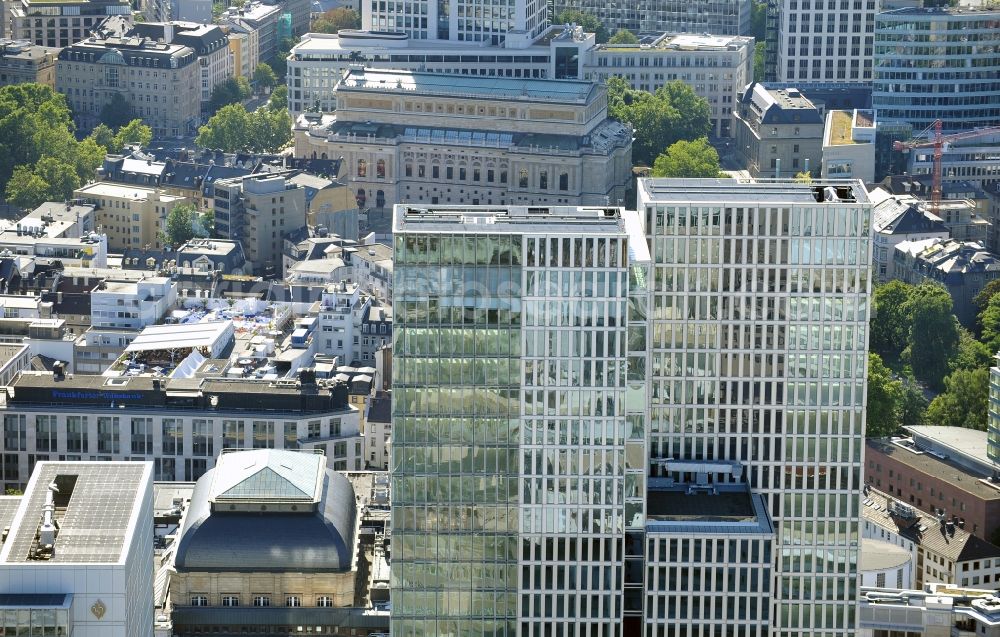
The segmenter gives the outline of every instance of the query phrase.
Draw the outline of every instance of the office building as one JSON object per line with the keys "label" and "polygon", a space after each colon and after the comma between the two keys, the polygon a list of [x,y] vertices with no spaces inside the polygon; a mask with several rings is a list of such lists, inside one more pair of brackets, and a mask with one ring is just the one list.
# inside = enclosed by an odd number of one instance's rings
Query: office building
{"label": "office building", "polygon": [[332,112],[335,108],[334,88],[347,70],[360,64],[373,69],[389,69],[479,76],[548,79],[580,79],[604,83],[609,77],[622,77],[634,88],[652,92],[672,80],[681,80],[709,101],[714,135],[724,137],[730,136],[732,113],[736,97],[753,78],[753,40],[747,37],[694,34],[658,33],[641,37],[639,45],[595,45],[593,34],[584,33],[582,28],[554,25],[533,40],[506,41],[503,46],[484,46],[480,43],[417,40],[400,33],[375,33],[342,30],[339,34],[307,34],[291,51],[288,62],[289,109],[294,114],[310,111]]}
{"label": "office building", "polygon": [[648,445],[651,477],[690,483],[697,473],[696,493],[747,483],[752,495],[761,495],[774,527],[773,550],[766,556],[750,551],[748,562],[761,570],[769,590],[747,589],[750,598],[767,601],[762,607],[743,604],[743,592],[712,596],[720,584],[699,579],[703,591],[691,590],[687,604],[680,604],[671,627],[685,626],[689,634],[733,634],[782,636],[855,635],[859,530],[858,492],[861,485],[871,246],[869,235],[871,205],[860,181],[743,182],[732,179],[640,180],[637,197],[655,268],[650,306],[651,416]]}
{"label": "office building", "polygon": [[336,116],[302,115],[295,129],[295,153],[297,157],[343,158],[343,178],[355,192],[359,207],[385,208],[399,202],[478,205],[534,204],[613,205],[624,201],[626,185],[631,181],[631,134],[624,124],[607,118],[607,88],[590,82],[472,77],[418,72],[351,70],[336,87]]}
{"label": "office building", "polygon": [[1000,79],[993,70],[1000,62],[1000,9],[961,6],[951,7],[894,9],[880,13],[875,18],[874,45],[873,106],[878,123],[909,125],[916,135],[941,118],[944,131],[968,130],[976,127],[1000,125]]}
{"label": "office building", "polygon": [[752,177],[791,178],[802,172],[821,172],[822,150],[824,131],[824,113],[822,107],[816,105],[795,88],[775,89],[760,83],[752,83],[738,96],[734,117],[736,151],[741,155]]}
{"label": "office building", "polygon": [[623,608],[642,606],[642,563],[624,571],[626,533],[641,545],[645,520],[646,326],[643,313],[650,270],[638,216],[615,208],[534,207],[422,207],[401,204],[394,209],[395,303],[391,468],[393,503],[393,635],[485,634],[530,637],[547,634],[558,624],[566,635],[623,635]]}
{"label": "office building", "polygon": [[966,328],[975,329],[979,310],[974,300],[989,282],[1000,277],[1000,258],[990,252],[979,242],[932,238],[928,239],[905,241],[896,245],[894,251],[894,273],[897,279],[915,285],[928,281],[938,282],[946,288],[951,296],[955,315]]}
{"label": "office building", "polygon": [[287,234],[306,226],[305,189],[283,175],[258,174],[250,176],[215,181],[213,202],[216,234],[224,238],[241,242],[247,260],[252,263],[254,272],[262,274],[281,272],[284,239]]}
{"label": "office building", "polygon": [[246,59],[241,61],[240,67],[247,66],[251,74],[259,62],[271,62],[278,52],[280,33],[279,25],[282,19],[282,6],[272,5],[251,0],[241,7],[230,7],[215,21],[230,31],[230,38],[233,31],[247,35]]}
{"label": "office building", "polygon": [[[332,469],[353,470],[363,467],[358,411],[349,405],[346,384],[296,386],[295,382],[254,380],[225,374],[230,366],[214,362],[217,373],[189,378],[170,379],[147,376],[94,376],[77,374],[60,378],[48,372],[24,372],[9,386],[6,406],[2,409],[5,437],[3,476],[5,487],[22,488],[35,462],[57,457],[73,460],[155,460],[155,479],[194,481],[214,466],[216,454],[223,449],[250,448],[303,449],[322,448]],[[184,350],[185,341],[175,338],[176,350]],[[171,357],[167,341],[158,348]]]}
{"label": "office building", "polygon": [[110,16],[119,16],[131,21],[132,10],[131,5],[127,0],[71,0],[51,2],[46,0],[12,0],[5,3],[5,17],[9,14],[9,32],[5,35],[16,40],[25,40],[37,46],[54,47],[68,47],[89,37],[91,32]]}
{"label": "office building", "polygon": [[450,4],[424,0],[400,3],[388,3],[375,0],[367,0],[361,3],[362,29],[370,31],[389,31],[405,33],[414,39],[476,42],[497,45],[503,44],[507,37],[537,37],[548,25],[548,4],[539,0],[515,0],[509,3],[494,3],[478,6],[461,3],[452,8]]}
{"label": "office building", "polygon": [[160,321],[177,300],[177,284],[170,279],[165,277],[143,277],[136,281],[120,280],[103,280],[90,291],[91,305],[91,326],[97,328],[140,329]]}
{"label": "office building", "polygon": [[915,560],[911,551],[898,545],[886,541],[862,537],[859,567],[860,575],[859,586],[864,587],[880,587],[893,586],[897,588],[913,588]]}
{"label": "office building", "polygon": [[873,78],[873,41],[872,28],[877,12],[889,4],[886,0],[789,0],[768,0],[768,26],[765,80],[781,82],[870,83]]}
{"label": "office building", "polygon": [[890,439],[866,439],[865,466],[866,483],[932,516],[942,514],[970,533],[990,542],[1000,539],[1000,484],[994,484],[995,469],[987,454],[987,432],[964,428],[926,425],[906,427],[909,437],[894,437]]}
{"label": "office building", "polygon": [[153,467],[151,462],[43,462],[38,462],[12,517],[4,516],[6,531],[0,556],[0,628],[5,634],[122,637],[153,637]]}
{"label": "office building", "polygon": [[114,94],[121,95],[129,105],[134,116],[142,118],[153,128],[154,135],[175,137],[195,133],[200,120],[201,76],[197,53],[187,46],[161,43],[149,38],[137,36],[122,36],[116,32],[95,35],[63,49],[57,63],[57,90],[65,96],[73,113],[75,123],[80,131],[89,131],[99,123],[101,111],[111,100]]}
{"label": "office building", "polygon": [[27,41],[0,39],[0,86],[11,85],[23,83],[40,83],[55,88],[55,75],[56,59],[59,52],[58,48],[34,45]]}
{"label": "office building", "polygon": [[992,587],[957,587],[941,583],[931,583],[921,589],[906,591],[906,587],[884,588],[866,588],[861,591],[859,637],[892,637],[898,635],[910,637],[1000,637],[1000,601]]}
{"label": "office building", "polygon": [[642,33],[663,32],[727,35],[748,35],[751,29],[751,3],[747,0],[698,0],[694,2],[684,2],[680,0],[643,0],[639,2],[603,3],[596,0],[554,0],[553,5],[553,18],[565,10],[579,10],[597,17],[612,34],[620,28]]}
{"label": "office building", "polygon": [[308,625],[310,634],[367,634],[388,629],[387,614],[362,613],[368,594],[370,567],[363,544],[374,536],[358,532],[365,493],[355,491],[351,478],[329,469],[322,453],[266,449],[221,452],[215,467],[197,481],[175,543],[169,589],[173,635],[270,633],[297,634],[299,626]]}
{"label": "office building", "polygon": [[[919,588],[937,582],[965,588],[1000,583],[1000,548],[972,534],[951,516],[924,513],[892,496],[868,486],[862,497],[862,537],[886,542],[910,551],[914,566],[912,586]],[[896,584],[885,582],[889,587]]]}

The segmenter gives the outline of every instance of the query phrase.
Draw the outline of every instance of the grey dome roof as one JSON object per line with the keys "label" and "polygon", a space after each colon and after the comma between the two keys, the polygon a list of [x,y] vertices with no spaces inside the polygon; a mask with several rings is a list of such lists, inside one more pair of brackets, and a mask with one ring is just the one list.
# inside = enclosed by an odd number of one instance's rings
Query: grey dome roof
{"label": "grey dome roof", "polygon": [[174,563],[177,571],[260,571],[283,572],[344,571],[351,569],[356,514],[355,493],[349,480],[341,474],[324,468],[321,498],[317,508],[307,507],[302,513],[212,511],[210,499],[215,469],[206,473],[197,482],[178,542]]}

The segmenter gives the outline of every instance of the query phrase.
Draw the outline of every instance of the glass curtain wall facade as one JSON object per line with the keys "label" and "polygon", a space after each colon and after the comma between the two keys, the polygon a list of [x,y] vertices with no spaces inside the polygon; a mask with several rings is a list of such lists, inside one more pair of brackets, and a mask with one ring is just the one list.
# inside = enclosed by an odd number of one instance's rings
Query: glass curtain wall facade
{"label": "glass curtain wall facade", "polygon": [[[651,308],[651,407],[649,440],[652,475],[662,475],[657,459],[724,460],[741,462],[752,491],[764,495],[776,528],[774,604],[769,612],[771,628],[745,633],[789,637],[829,637],[855,634],[859,527],[858,490],[861,486],[870,277],[869,203],[861,182],[835,182],[809,185],[779,182],[741,183],[734,180],[640,180],[638,200],[654,265]],[[678,624],[705,616],[696,597]],[[697,635],[705,622],[692,621]]]}
{"label": "glass curtain wall facade", "polygon": [[[572,208],[410,209],[397,205],[395,216],[394,436],[391,468],[393,487],[393,635],[410,637],[438,635],[548,635],[617,637],[622,634],[626,501],[636,524],[642,525],[644,401],[636,401],[635,432],[630,433],[628,388],[643,396],[645,366],[637,362],[630,373],[629,282],[646,278],[629,271],[630,243],[620,211]],[[628,439],[639,438],[636,458],[625,459]]]}

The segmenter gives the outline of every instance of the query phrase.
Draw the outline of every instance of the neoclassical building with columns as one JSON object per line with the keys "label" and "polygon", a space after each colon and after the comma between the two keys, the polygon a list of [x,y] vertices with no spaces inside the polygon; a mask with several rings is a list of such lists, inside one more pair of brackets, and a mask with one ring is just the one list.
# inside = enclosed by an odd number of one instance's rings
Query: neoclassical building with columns
{"label": "neoclassical building with columns", "polygon": [[295,129],[295,154],[302,157],[342,158],[340,178],[350,184],[361,207],[387,207],[397,203],[493,205],[525,204],[612,205],[623,203],[631,172],[632,130],[607,116],[607,90],[601,85],[583,81],[462,76],[404,71],[349,70],[335,88],[336,110],[331,114],[306,113],[299,117]]}

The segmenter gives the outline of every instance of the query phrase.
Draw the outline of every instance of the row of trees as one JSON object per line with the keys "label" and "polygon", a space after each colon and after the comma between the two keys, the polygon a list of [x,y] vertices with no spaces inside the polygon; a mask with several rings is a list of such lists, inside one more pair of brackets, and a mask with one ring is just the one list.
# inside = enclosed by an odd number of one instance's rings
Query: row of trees
{"label": "row of trees", "polygon": [[98,126],[91,135],[81,141],[76,139],[70,111],[64,97],[46,85],[27,83],[0,87],[0,184],[9,203],[26,208],[32,208],[46,201],[61,201],[71,197],[73,191],[92,178],[107,152],[116,152],[129,143],[147,144],[152,136],[151,130],[138,120],[128,122],[115,129],[103,124]]}
{"label": "row of trees", "polygon": [[310,31],[316,33],[321,33],[336,34],[342,29],[360,29],[362,20],[361,16],[357,11],[351,8],[344,7],[340,7],[325,12],[315,19],[310,27]]}
{"label": "row of trees", "polygon": [[249,113],[242,104],[232,104],[224,107],[209,119],[206,125],[202,126],[195,141],[201,147],[233,152],[245,151],[254,152],[275,152],[286,146],[292,139],[292,122],[287,108],[272,101],[267,107]]}
{"label": "row of trees", "polygon": [[[874,311],[870,324],[868,431],[872,437],[893,434],[902,426],[928,422],[940,425],[965,427],[984,430],[986,426],[990,368],[996,343],[1000,343],[1000,281],[992,283],[978,296],[982,329],[979,335],[962,328],[953,314],[952,300],[946,289],[936,283],[926,282],[916,286],[894,281],[876,287],[874,295]],[[927,405],[917,380],[939,394]]]}

